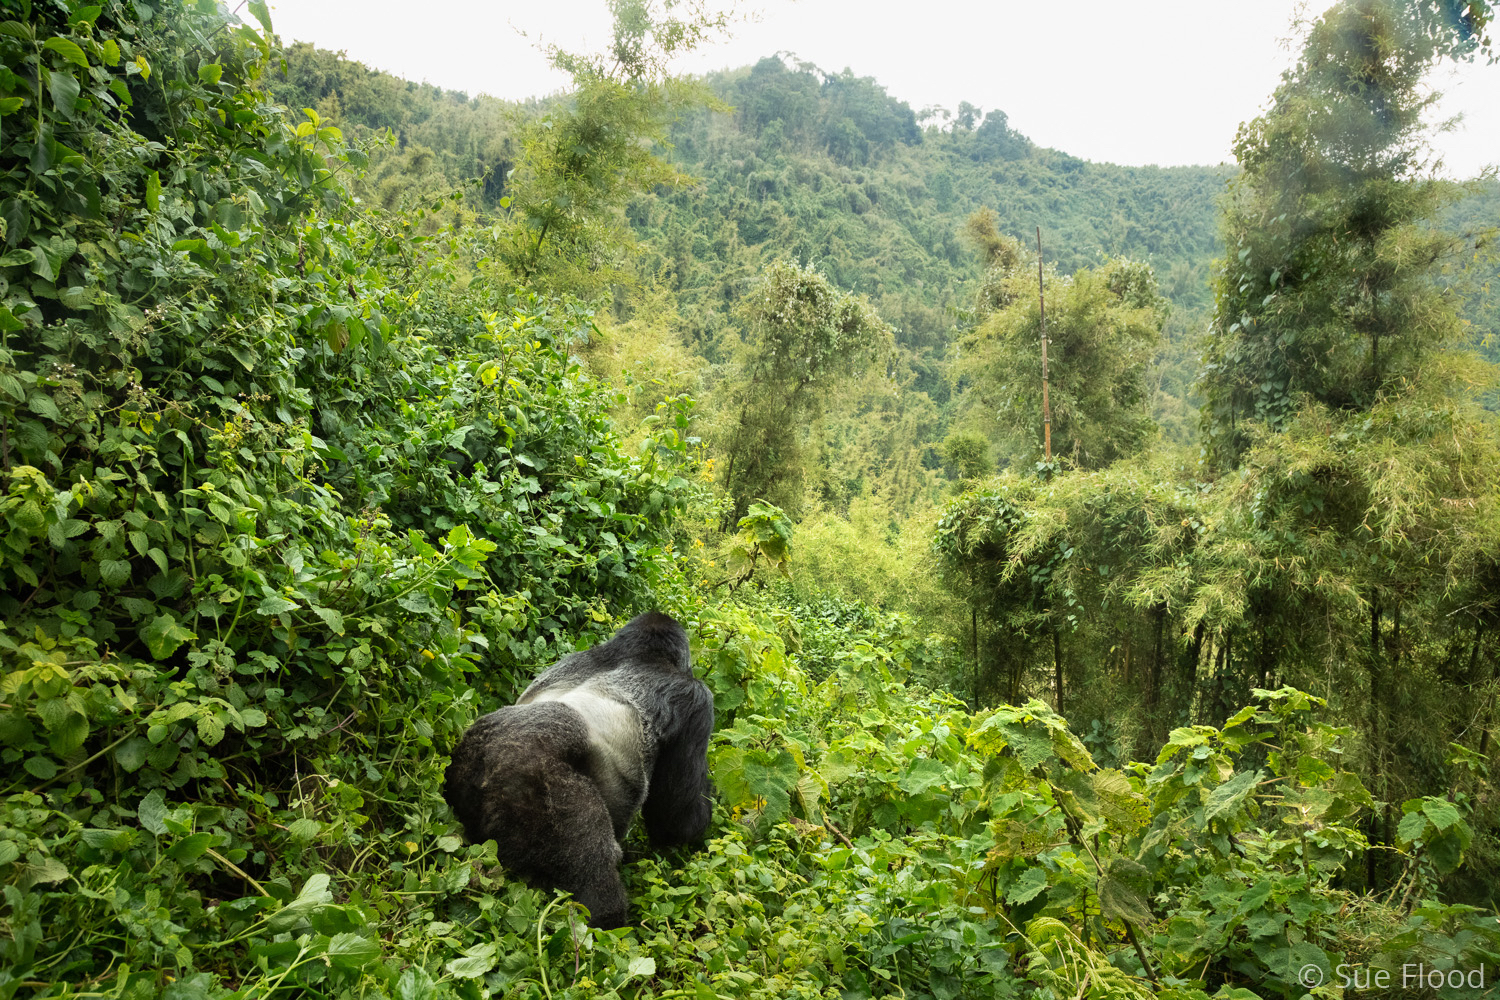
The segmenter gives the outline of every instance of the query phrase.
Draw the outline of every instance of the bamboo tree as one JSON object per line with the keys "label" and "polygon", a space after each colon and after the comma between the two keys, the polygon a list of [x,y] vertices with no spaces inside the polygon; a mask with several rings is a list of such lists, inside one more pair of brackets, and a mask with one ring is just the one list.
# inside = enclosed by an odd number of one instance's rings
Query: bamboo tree
{"label": "bamboo tree", "polygon": [[716,452],[725,459],[721,481],[734,502],[723,518],[722,529],[737,523],[752,502],[762,498],[792,512],[801,508],[801,486],[806,472],[806,436],[819,417],[828,395],[836,383],[873,363],[892,343],[891,329],[864,301],[838,289],[813,267],[779,259],[765,269],[743,312],[749,331],[736,368],[719,390],[720,412],[731,415],[715,436]]}
{"label": "bamboo tree", "polygon": [[1430,225],[1437,210],[1455,195],[1453,187],[1434,178],[1425,118],[1439,97],[1424,81],[1436,63],[1487,52],[1490,6],[1476,1],[1459,21],[1446,1],[1344,0],[1313,23],[1299,62],[1284,78],[1267,113],[1241,126],[1233,150],[1244,171],[1234,183],[1223,224],[1224,259],[1215,283],[1216,309],[1199,385],[1205,399],[1202,422],[1210,453],[1223,468],[1236,464],[1260,427],[1280,429],[1306,398],[1339,410],[1368,409],[1385,389],[1409,377],[1423,359],[1457,341],[1461,329],[1450,298],[1431,280],[1436,264],[1462,249],[1462,242]]}

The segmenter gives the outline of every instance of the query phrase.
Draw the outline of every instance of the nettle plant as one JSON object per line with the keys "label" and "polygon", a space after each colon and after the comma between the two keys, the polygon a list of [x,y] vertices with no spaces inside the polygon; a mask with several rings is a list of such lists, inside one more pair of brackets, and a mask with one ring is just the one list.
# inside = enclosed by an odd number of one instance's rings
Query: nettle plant
{"label": "nettle plant", "polygon": [[0,26],[0,581],[0,870],[8,911],[0,951],[3,984],[94,983],[124,995],[153,995],[174,979],[194,996],[221,979],[260,987],[397,977],[379,962],[386,909],[332,903],[326,870],[404,875],[439,807],[436,753],[478,712],[480,697],[508,694],[520,674],[611,628],[611,615],[637,608],[668,561],[671,520],[683,501],[678,427],[658,432],[634,455],[622,450],[605,414],[608,398],[569,355],[592,326],[586,309],[520,291],[425,303],[422,283],[456,276],[442,241],[423,242],[410,219],[361,213],[341,181],[364,161],[330,125],[271,103],[257,83],[274,52],[265,5],[251,3],[259,32],[205,3],[70,8],[21,4]]}
{"label": "nettle plant", "polygon": [[[1435,905],[1419,891],[1393,905],[1359,897],[1338,887],[1346,868],[1368,848],[1360,824],[1373,805],[1369,792],[1341,762],[1346,730],[1319,721],[1322,700],[1293,689],[1265,690],[1221,728],[1194,726],[1175,729],[1154,764],[1100,768],[1062,718],[1041,701],[970,715],[957,700],[902,684],[910,663],[887,648],[851,642],[827,664],[809,665],[825,679],[814,684],[771,620],[719,613],[701,622],[702,659],[719,693],[723,723],[712,750],[715,779],[732,812],[759,842],[784,835],[821,842],[818,867],[804,862],[795,877],[821,889],[830,914],[847,891],[849,908],[836,919],[849,943],[837,962],[854,993],[880,992],[874,984],[916,977],[941,997],[948,974],[1001,996],[1047,988],[1053,995],[1115,997],[1302,997],[1301,971],[1312,964],[1332,983],[1339,965],[1424,960],[1437,969],[1466,968],[1493,955],[1500,931],[1476,909]],[[1412,837],[1454,831],[1432,851],[1413,851],[1413,877],[1448,853],[1463,833],[1447,802],[1416,800],[1405,808]],[[900,889],[882,896],[880,870],[866,866],[863,885],[848,885],[847,864],[870,864],[870,850],[899,850]],[[872,958],[899,939],[902,958],[887,968]],[[950,964],[943,950],[961,939],[972,949]]]}

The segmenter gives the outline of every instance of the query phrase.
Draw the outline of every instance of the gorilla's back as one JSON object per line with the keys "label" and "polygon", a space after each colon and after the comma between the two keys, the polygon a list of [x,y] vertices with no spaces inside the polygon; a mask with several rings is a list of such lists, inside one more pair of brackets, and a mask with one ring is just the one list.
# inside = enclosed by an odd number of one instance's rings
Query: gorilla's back
{"label": "gorilla's back", "polygon": [[640,807],[646,793],[646,780],[651,763],[645,760],[645,742],[641,712],[609,684],[611,673],[603,673],[576,688],[549,687],[518,704],[517,708],[555,704],[566,707],[579,717],[587,734],[587,773],[599,788],[609,810],[617,838],[623,838],[633,815]]}

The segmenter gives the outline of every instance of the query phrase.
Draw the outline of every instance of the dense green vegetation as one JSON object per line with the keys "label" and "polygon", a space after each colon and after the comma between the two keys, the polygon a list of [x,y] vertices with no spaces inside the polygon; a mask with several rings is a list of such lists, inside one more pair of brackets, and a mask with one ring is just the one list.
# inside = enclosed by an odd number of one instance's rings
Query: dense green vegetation
{"label": "dense green vegetation", "polygon": [[[1111,168],[1034,147],[997,113],[917,116],[870,80],[772,60],[698,84],[671,78],[666,60],[723,24],[621,0],[609,58],[552,53],[575,78],[570,95],[519,107],[401,82],[304,45],[282,49],[261,1],[243,23],[210,4],[12,5],[0,31],[0,997],[819,997],[1332,998],[1358,973],[1368,995],[1465,997],[1500,966],[1495,791],[1489,768],[1500,682],[1500,439],[1483,399],[1494,299],[1482,284],[1492,183],[1462,199],[1420,169],[1424,72],[1487,49],[1488,4],[1455,26],[1446,3],[1345,0],[1320,19],[1265,115],[1241,128],[1238,170]],[[513,698],[539,669],[653,606],[682,620],[716,705],[714,820],[704,849],[659,853],[632,837],[625,867],[635,926],[590,930],[572,903],[525,887],[461,836],[438,791],[447,750],[478,713]],[[1038,280],[1047,298],[1053,455],[1041,453]],[[1210,329],[1196,390],[1195,327]],[[1402,985],[1417,962],[1441,981]]]}
{"label": "dense green vegetation", "polygon": [[[881,450],[912,455],[916,465],[937,466],[930,444],[983,418],[953,395],[945,363],[955,321],[969,317],[986,264],[964,238],[964,221],[982,207],[998,211],[1003,230],[1030,238],[1032,225],[1042,226],[1048,259],[1065,275],[1121,255],[1152,263],[1173,309],[1152,375],[1153,408],[1178,439],[1191,434],[1184,404],[1195,366],[1189,342],[1207,323],[1210,264],[1217,246],[1214,211],[1230,169],[1129,167],[1090,163],[1034,145],[1008,128],[1003,111],[980,118],[967,105],[953,121],[916,115],[872,80],[767,58],[750,70],[712,76],[704,84],[734,112],[683,108],[670,134],[673,163],[688,176],[632,199],[625,214],[642,246],[634,262],[634,285],[664,289],[670,303],[655,303],[636,328],[653,342],[668,339],[710,363],[730,363],[742,338],[736,310],[765,266],[782,257],[816,265],[837,287],[864,295],[894,330],[899,345],[900,421],[915,424]],[[472,177],[484,177],[476,201],[493,210],[506,195],[520,118],[534,110],[403,83],[303,44],[293,49],[275,90],[291,107],[310,107],[366,134],[393,128],[406,157],[421,149],[454,189]],[[886,494],[903,510],[918,496],[936,500],[931,477],[892,476],[892,470],[864,470],[873,459],[846,440],[847,425],[867,418],[871,392],[851,389],[851,397],[830,400],[828,452],[818,461],[833,470],[860,468],[864,476],[826,475],[819,492],[841,511],[863,487]],[[414,204],[442,193],[429,173],[406,192]],[[381,196],[387,207],[400,201],[399,187],[387,186]],[[620,317],[637,315],[629,299],[618,302]]]}

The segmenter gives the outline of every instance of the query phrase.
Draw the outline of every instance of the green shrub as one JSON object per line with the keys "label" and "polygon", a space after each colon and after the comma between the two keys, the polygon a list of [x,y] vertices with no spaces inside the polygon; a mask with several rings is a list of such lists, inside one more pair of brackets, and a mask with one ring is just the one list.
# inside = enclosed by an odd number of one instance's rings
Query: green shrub
{"label": "green shrub", "polygon": [[[420,291],[457,267],[401,218],[360,214],[339,180],[363,158],[317,119],[298,122],[254,86],[273,50],[261,35],[203,4],[106,17],[89,7],[65,22],[44,11],[4,25],[0,191],[6,246],[0,258],[0,525],[0,761],[4,767],[0,854],[12,935],[0,943],[8,983],[100,984],[120,995],[151,995],[169,984],[189,997],[234,981],[247,991],[401,980],[380,961],[389,906],[370,896],[466,885],[457,839],[429,843],[441,763],[435,756],[476,714],[481,698],[510,694],[526,673],[643,605],[667,561],[670,523],[686,489],[673,464],[686,447],[674,426],[632,456],[619,450],[601,393],[568,354],[592,324],[586,310],[516,292],[484,310],[457,296],[429,304]],[[374,871],[386,878],[334,903],[329,873]]]}

